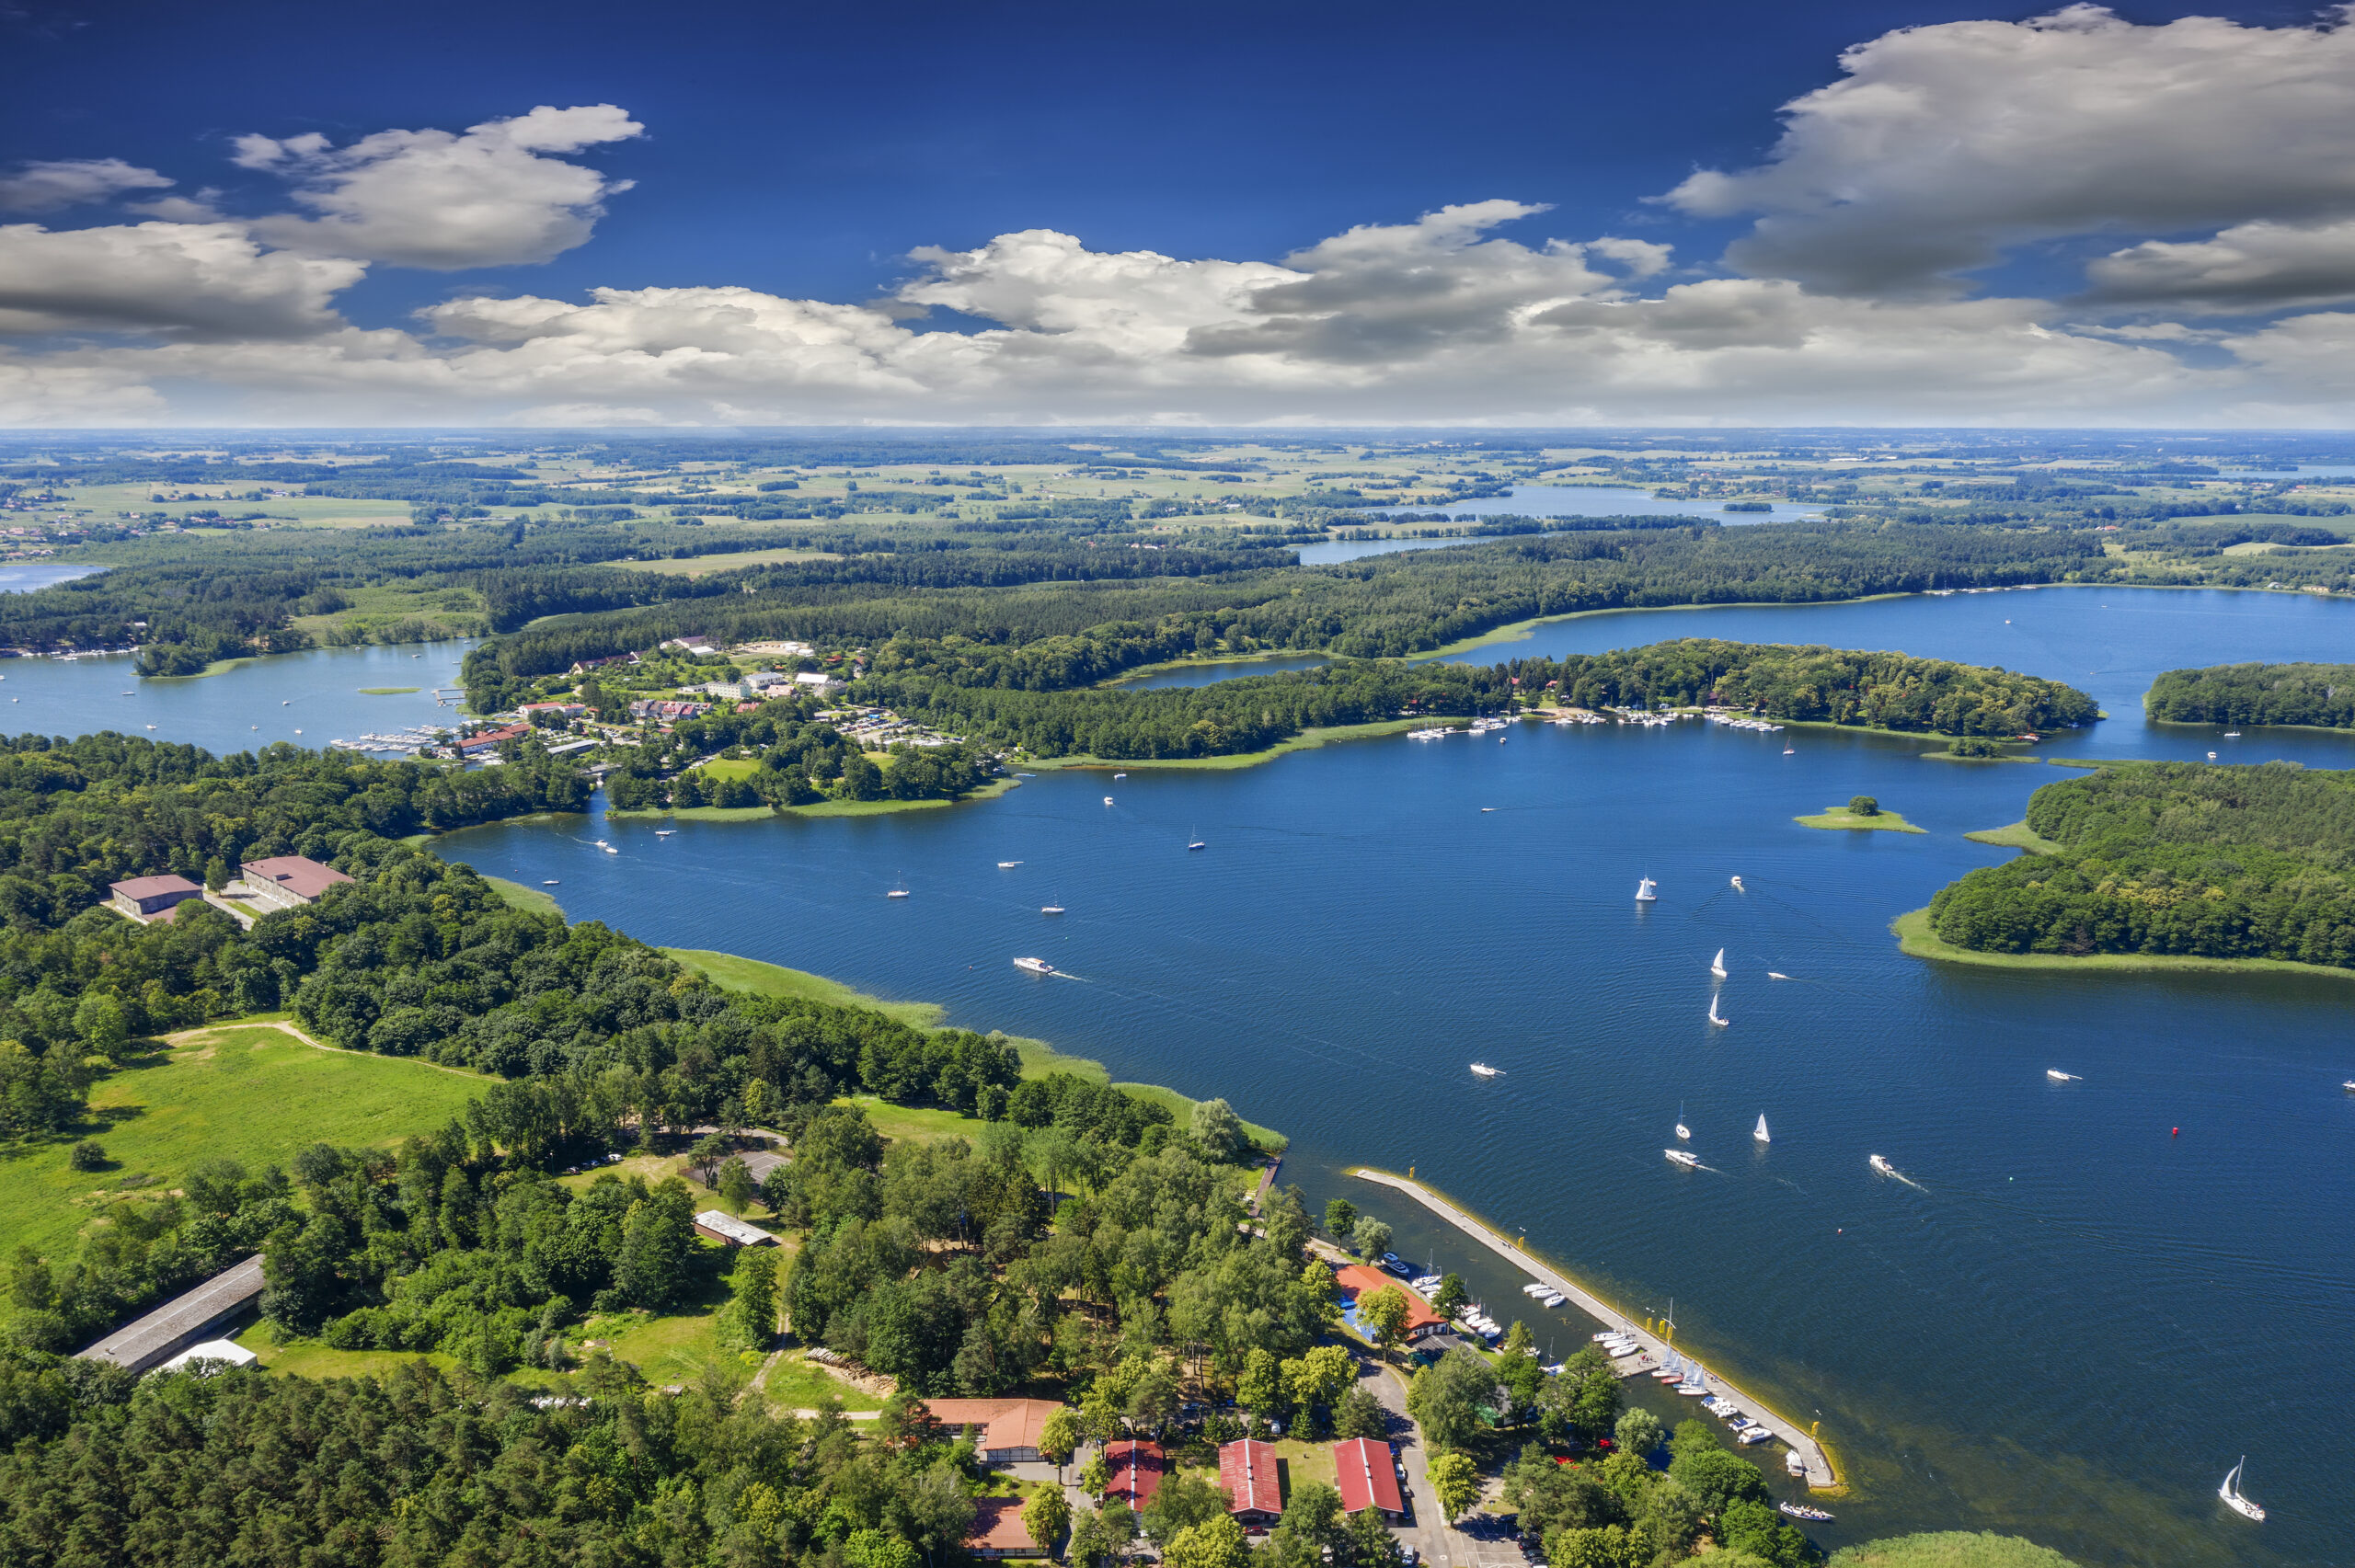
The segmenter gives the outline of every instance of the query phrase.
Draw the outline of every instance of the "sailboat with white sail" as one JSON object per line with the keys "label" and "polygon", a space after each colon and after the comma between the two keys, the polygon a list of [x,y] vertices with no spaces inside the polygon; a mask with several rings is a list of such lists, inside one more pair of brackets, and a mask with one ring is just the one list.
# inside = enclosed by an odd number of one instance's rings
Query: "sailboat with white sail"
{"label": "sailboat with white sail", "polygon": [[1683,1105],[1681,1102],[1675,1127],[1675,1136],[1681,1140],[1690,1140],[1691,1133],[1683,1119]]}
{"label": "sailboat with white sail", "polygon": [[1713,993],[1711,997],[1707,1018],[1712,1024],[1720,1027],[1729,1026],[1730,1021],[1718,1013],[1717,996]]}
{"label": "sailboat with white sail", "polygon": [[2238,1483],[2245,1464],[2246,1455],[2241,1459],[2226,1476],[2219,1489],[2219,1495],[2225,1504],[2238,1513],[2255,1521],[2262,1522],[2266,1517],[2265,1509],[2241,1494]]}
{"label": "sailboat with white sail", "polygon": [[1721,947],[1717,952],[1711,962],[1710,971],[1715,978],[1721,979],[1728,978],[1729,972],[1725,966],[1725,950]]}
{"label": "sailboat with white sail", "polygon": [[1657,901],[1656,882],[1648,876],[1640,878],[1635,897],[1637,902],[1647,902]]}
{"label": "sailboat with white sail", "polygon": [[1760,1144],[1772,1143],[1766,1117],[1763,1111],[1753,1130],[1753,1139]]}

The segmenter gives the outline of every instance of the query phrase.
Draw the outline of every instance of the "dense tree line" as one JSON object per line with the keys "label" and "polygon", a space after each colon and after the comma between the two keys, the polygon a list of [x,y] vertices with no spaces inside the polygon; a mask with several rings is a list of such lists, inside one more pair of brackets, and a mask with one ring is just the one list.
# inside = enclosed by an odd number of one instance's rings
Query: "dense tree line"
{"label": "dense tree line", "polygon": [[2028,826],[2061,848],[1971,872],[1939,892],[1930,906],[1932,929],[1946,942],[1982,951],[2076,955],[2133,953],[2283,959],[2336,967],[2355,967],[2355,775],[2279,763],[2237,767],[2153,763],[2108,767],[2037,790],[2027,807]]}
{"label": "dense tree line", "polygon": [[1198,687],[1056,690],[972,681],[1040,680],[1037,663],[999,659],[987,648],[898,645],[883,649],[860,690],[910,719],[1047,756],[1081,755],[1139,760],[1257,751],[1312,727],[1359,724],[1409,715],[1455,715],[1495,711],[1552,696],[1583,706],[1724,704],[1792,719],[1964,735],[2003,736],[2091,723],[2098,713],[2091,698],[2060,683],[2003,671],[1896,654],[1685,639],[1607,654],[1477,667],[1441,661],[1339,660],[1314,670],[1244,677]]}
{"label": "dense tree line", "polygon": [[0,1458],[0,1561],[27,1567],[150,1568],[265,1560],[397,1568],[449,1563],[668,1568],[707,1563],[762,1568],[799,1561],[838,1568],[909,1568],[954,1549],[971,1528],[982,1479],[970,1448],[930,1436],[890,1443],[861,1442],[836,1411],[808,1423],[775,1416],[723,1376],[672,1397],[652,1397],[625,1367],[599,1360],[554,1400],[520,1382],[446,1376],[417,1361],[386,1377],[318,1382],[251,1371],[137,1381],[21,1352],[0,1365],[0,1444],[17,1439]]}
{"label": "dense tree line", "polygon": [[2166,722],[2242,725],[2289,725],[2355,728],[2355,665],[2306,663],[2251,663],[2163,671],[2143,698],[2147,715],[2153,719]]}
{"label": "dense tree line", "polygon": [[[785,636],[874,647],[900,637],[996,649],[1007,661],[1040,665],[1048,685],[1100,680],[1137,666],[1187,654],[1320,649],[1349,657],[1405,657],[1524,619],[1593,610],[1725,602],[1811,602],[1934,589],[2106,578],[2113,573],[2097,537],[1961,526],[1812,523],[1582,532],[1376,556],[1335,566],[1230,572],[1191,579],[1168,577],[963,589],[807,580],[799,567],[746,573],[738,594],[529,629],[479,649],[468,664],[469,691],[494,674],[512,681],[560,671],[578,659],[640,649],[691,632],[730,641]],[[1075,647],[1027,652],[1057,638]],[[1100,552],[1149,557],[1162,552]]]}

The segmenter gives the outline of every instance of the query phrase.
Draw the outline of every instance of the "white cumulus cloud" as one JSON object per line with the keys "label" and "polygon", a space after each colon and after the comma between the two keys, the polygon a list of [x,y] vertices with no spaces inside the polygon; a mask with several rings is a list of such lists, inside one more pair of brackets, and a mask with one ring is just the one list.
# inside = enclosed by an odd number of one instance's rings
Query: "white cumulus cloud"
{"label": "white cumulus cloud", "polygon": [[0,175],[0,212],[45,212],[82,204],[109,200],[125,191],[167,188],[175,182],[155,171],[133,166],[119,158],[38,161],[23,164],[14,175]]}
{"label": "white cumulus cloud", "polygon": [[0,334],[20,335],[86,331],[127,332],[174,337],[282,338],[313,335],[341,325],[331,299],[363,275],[364,263],[264,250],[238,224],[150,223],[56,231],[35,224],[0,225]]}
{"label": "white cumulus cloud", "polygon": [[2205,240],[2189,242],[2145,241],[2093,261],[2086,269],[2095,302],[2130,305],[2163,305],[2198,313],[2241,314],[2355,299],[2355,217],[2336,222],[2301,224],[2264,221],[2232,226]]}
{"label": "white cumulus cloud", "polygon": [[1763,164],[1732,172],[1699,170],[1661,200],[1691,215],[1757,217],[1752,231],[1729,249],[1728,260],[1755,275],[1792,278],[1825,291],[1881,294],[1951,292],[1954,274],[1990,264],[2022,241],[2121,231],[2156,236],[2265,220],[2297,223],[2355,213],[2355,115],[2349,112],[2349,84],[2355,81],[2355,29],[2339,23],[2268,29],[2202,17],[2142,27],[2087,4],[2023,22],[1971,21],[1899,29],[1847,51],[1840,61],[1844,77],[1786,105],[1785,131]]}
{"label": "white cumulus cloud", "polygon": [[644,128],[614,105],[542,107],[512,119],[484,122],[459,133],[436,130],[380,132],[339,149],[316,132],[281,140],[252,134],[236,142],[238,165],[295,179],[294,200],[315,215],[276,214],[254,221],[253,232],[274,246],[315,255],[371,260],[439,270],[546,261],[589,239],[607,197],[629,188],[591,167],[555,156],[638,136]]}

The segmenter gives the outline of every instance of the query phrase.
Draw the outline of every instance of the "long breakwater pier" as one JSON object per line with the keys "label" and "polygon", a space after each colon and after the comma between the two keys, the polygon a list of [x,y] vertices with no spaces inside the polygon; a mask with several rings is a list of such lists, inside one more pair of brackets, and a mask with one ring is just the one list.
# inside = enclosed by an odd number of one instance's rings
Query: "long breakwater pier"
{"label": "long breakwater pier", "polygon": [[[1401,1192],[1416,1200],[1526,1274],[1556,1289],[1605,1327],[1630,1335],[1659,1363],[1670,1349],[1668,1342],[1611,1307],[1571,1280],[1542,1264],[1493,1230],[1415,1181],[1360,1166],[1350,1173],[1355,1177]],[[1824,1450],[1809,1429],[1770,1409],[1713,1372],[1705,1379],[1711,1391],[1750,1412],[1802,1459],[1809,1488],[1833,1487],[1838,1482]]]}

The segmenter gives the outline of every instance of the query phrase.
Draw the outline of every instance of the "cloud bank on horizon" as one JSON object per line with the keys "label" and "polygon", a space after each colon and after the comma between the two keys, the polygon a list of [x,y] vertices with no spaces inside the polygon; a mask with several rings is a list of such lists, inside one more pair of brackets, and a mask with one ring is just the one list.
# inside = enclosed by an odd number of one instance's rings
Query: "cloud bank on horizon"
{"label": "cloud bank on horizon", "polygon": [[[1701,170],[1655,199],[1639,234],[1523,239],[1545,209],[1506,199],[1469,200],[1406,223],[1365,223],[1270,262],[1102,252],[1048,228],[1006,233],[970,250],[925,247],[886,298],[850,304],[734,286],[592,289],[585,300],[474,292],[426,308],[403,326],[363,326],[339,302],[377,267],[445,271],[537,264],[584,245],[627,187],[580,159],[646,131],[618,106],[546,107],[459,131],[385,129],[339,146],[322,135],[238,137],[234,165],[286,182],[282,210],[245,216],[122,159],[32,162],[0,177],[0,209],[34,221],[0,224],[0,425],[1056,423],[2347,425],[2355,421],[2355,36],[2347,12],[2313,26],[2266,28],[2200,17],[2145,27],[2081,4],[2025,22],[1971,21],[1900,29],[1848,50],[1838,79],[1786,105],[1781,138],[1754,167]],[[2039,246],[2083,273],[2058,299],[1989,292],[1972,276]],[[1749,222],[1722,258],[1684,258],[1658,235],[1678,216]],[[62,222],[104,203],[118,221]]]}

